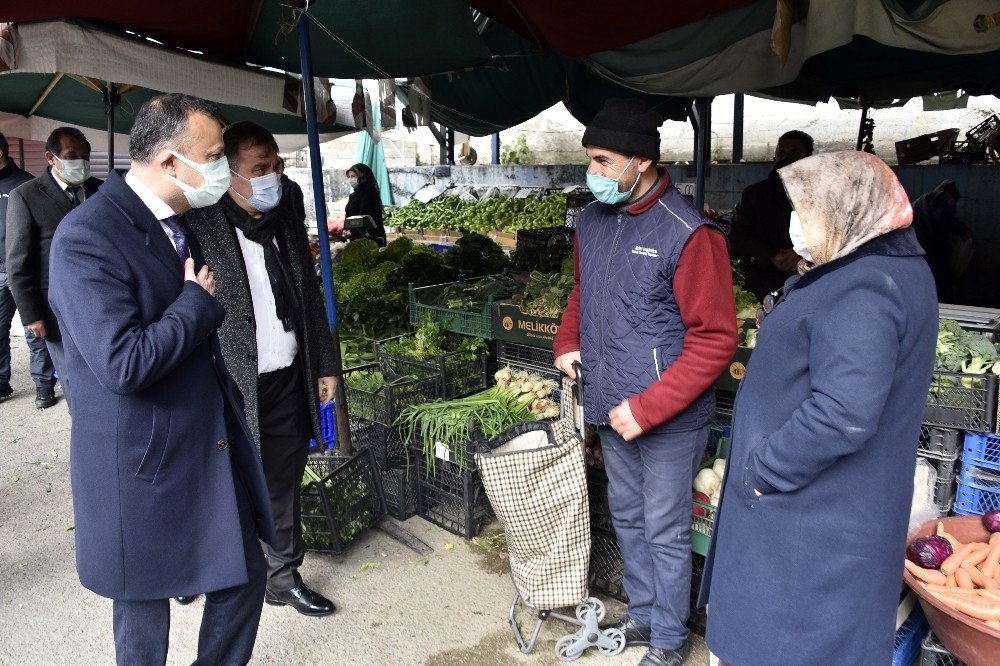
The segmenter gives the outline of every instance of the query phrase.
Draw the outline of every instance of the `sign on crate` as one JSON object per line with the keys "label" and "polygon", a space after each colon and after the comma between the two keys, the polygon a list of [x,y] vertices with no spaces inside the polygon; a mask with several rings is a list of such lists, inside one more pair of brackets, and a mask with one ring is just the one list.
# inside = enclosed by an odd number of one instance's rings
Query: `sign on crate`
{"label": "sign on crate", "polygon": [[560,322],[559,318],[533,316],[523,313],[518,305],[510,304],[498,304],[494,310],[493,333],[495,339],[544,349],[552,349],[553,341],[558,331]]}

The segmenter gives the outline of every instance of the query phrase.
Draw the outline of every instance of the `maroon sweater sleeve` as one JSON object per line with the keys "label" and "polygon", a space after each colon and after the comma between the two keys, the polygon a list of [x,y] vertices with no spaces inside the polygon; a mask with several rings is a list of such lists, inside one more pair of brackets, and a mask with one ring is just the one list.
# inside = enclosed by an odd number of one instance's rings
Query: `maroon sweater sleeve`
{"label": "maroon sweater sleeve", "polygon": [[731,361],[737,346],[738,338],[731,268],[726,239],[721,233],[709,228],[701,228],[692,235],[680,256],[674,278],[674,293],[686,331],[682,352],[673,364],[661,373],[661,378],[644,392],[629,399],[631,411],[639,426],[646,432],[676,417],[712,385]]}
{"label": "maroon sweater sleeve", "polygon": [[553,342],[554,357],[557,358],[564,354],[580,350],[580,323],[579,319],[580,311],[580,284],[579,253],[577,243],[574,239],[573,253],[574,257],[574,275],[576,283],[571,293],[566,307],[563,314],[560,326]]}

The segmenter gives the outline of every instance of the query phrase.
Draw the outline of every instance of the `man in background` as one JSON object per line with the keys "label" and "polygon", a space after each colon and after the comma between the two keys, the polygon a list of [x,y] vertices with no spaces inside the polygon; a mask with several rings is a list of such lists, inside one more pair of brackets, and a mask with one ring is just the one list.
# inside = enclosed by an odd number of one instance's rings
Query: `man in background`
{"label": "man in background", "polygon": [[766,295],[781,288],[789,277],[797,273],[797,266],[801,258],[793,249],[789,233],[790,218],[792,209],[776,170],[812,155],[814,147],[813,139],[804,132],[794,130],[785,133],[779,138],[774,157],[774,167],[767,179],[753,184],[745,189],[735,210],[731,236],[731,249],[734,257],[744,262],[747,276],[747,290],[754,293],[761,302]]}
{"label": "man in background", "polygon": [[[18,167],[10,157],[9,142],[0,132],[0,402],[12,395],[10,341],[9,332],[16,308],[7,275],[5,246],[6,230],[6,212],[10,192],[17,187],[33,179],[32,175]],[[30,373],[36,387],[36,407],[45,408],[54,404],[54,370],[43,339],[36,337],[25,327],[25,337],[30,353]]]}
{"label": "man in background", "polygon": [[956,279],[960,277],[953,269],[952,262],[954,240],[966,241],[972,237],[968,226],[957,216],[957,204],[960,198],[960,193],[955,181],[948,179],[939,184],[934,190],[921,196],[912,203],[913,213],[913,227],[918,241],[924,250],[926,260],[934,276],[939,302],[950,303],[955,301],[954,287]]}
{"label": "man in background", "polygon": [[[6,251],[7,275],[16,306],[24,325],[35,337],[43,339],[61,382],[64,395],[70,395],[70,380],[65,369],[60,331],[56,318],[48,304],[51,244],[57,228],[66,215],[96,193],[101,181],[90,176],[90,144],[80,130],[70,127],[61,127],[53,131],[47,140],[45,156],[49,166],[44,174],[19,186],[10,193],[7,212]],[[54,386],[48,385],[37,389],[36,407],[47,408],[55,403]]]}

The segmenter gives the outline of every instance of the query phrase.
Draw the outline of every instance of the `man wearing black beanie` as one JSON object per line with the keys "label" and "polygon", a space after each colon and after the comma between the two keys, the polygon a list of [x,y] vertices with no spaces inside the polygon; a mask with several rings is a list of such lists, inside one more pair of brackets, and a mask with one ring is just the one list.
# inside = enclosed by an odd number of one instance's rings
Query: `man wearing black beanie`
{"label": "man wearing black beanie", "polygon": [[554,343],[557,368],[574,378],[573,363],[582,362],[586,421],[598,425],[609,483],[608,500],[625,567],[623,583],[629,598],[628,615],[614,625],[625,633],[627,645],[649,645],[641,666],[679,666],[688,653],[686,621],[689,613],[691,562],[690,528],[693,478],[705,449],[715,406],[712,385],[731,360],[738,341],[730,262],[725,235],[672,186],[666,169],[658,168],[660,116],[639,100],[610,99],[587,128],[582,139],[590,162],[586,181],[597,199],[578,216],[574,256],[577,279]]}

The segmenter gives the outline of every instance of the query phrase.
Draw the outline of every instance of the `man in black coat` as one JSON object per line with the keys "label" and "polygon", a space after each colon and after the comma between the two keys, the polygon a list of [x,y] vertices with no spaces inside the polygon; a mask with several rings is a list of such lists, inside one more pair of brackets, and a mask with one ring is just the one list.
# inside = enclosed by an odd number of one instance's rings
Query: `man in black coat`
{"label": "man in black coat", "polygon": [[[32,175],[18,167],[10,157],[8,140],[0,132],[0,401],[4,400],[14,393],[10,384],[11,372],[10,339],[8,335],[16,308],[7,275],[5,246],[6,228],[6,211],[10,192],[17,187],[33,179]],[[43,409],[54,404],[54,386],[55,382],[53,366],[43,339],[36,337],[25,327],[25,336],[30,352],[30,372],[36,387],[36,404]],[[53,396],[51,403],[47,396]]]}
{"label": "man in black coat", "polygon": [[247,418],[258,444],[270,495],[278,540],[275,546],[264,545],[268,566],[267,604],[287,605],[306,615],[319,616],[334,613],[335,604],[305,585],[297,571],[305,556],[300,523],[300,491],[311,435],[320,440],[319,403],[333,400],[336,389],[336,353],[306,235],[300,192],[281,185],[276,142],[267,130],[251,122],[239,122],[225,130],[224,142],[232,176],[227,195],[216,205],[186,215],[218,281],[217,297],[228,313],[219,331],[223,357],[245,398]]}
{"label": "man in black coat", "polygon": [[731,236],[732,255],[746,263],[747,287],[760,301],[769,293],[781,288],[790,276],[796,274],[800,256],[794,252],[789,235],[789,225],[792,208],[778,177],[777,170],[813,153],[813,139],[803,132],[794,130],[784,133],[779,140],[774,155],[775,167],[767,179],[750,185],[743,192],[734,214]]}
{"label": "man in black coat", "polygon": [[[51,243],[58,226],[67,214],[96,193],[101,181],[90,176],[89,162],[91,147],[84,135],[77,128],[61,127],[53,131],[47,140],[45,156],[49,166],[44,174],[14,189],[10,194],[7,213],[6,252],[7,273],[15,303],[26,328],[35,336],[44,340],[61,382],[64,394],[68,396],[70,392],[58,323],[48,303]],[[36,405],[42,409],[55,403],[53,387],[38,388]]]}

